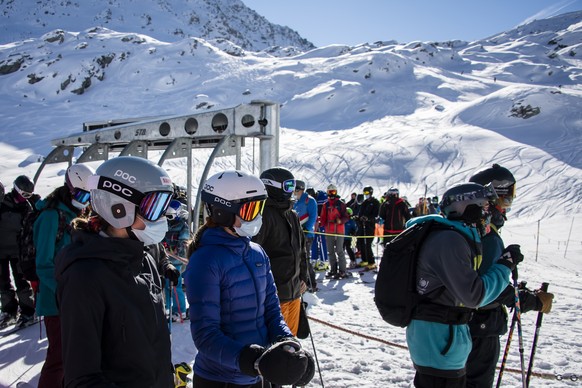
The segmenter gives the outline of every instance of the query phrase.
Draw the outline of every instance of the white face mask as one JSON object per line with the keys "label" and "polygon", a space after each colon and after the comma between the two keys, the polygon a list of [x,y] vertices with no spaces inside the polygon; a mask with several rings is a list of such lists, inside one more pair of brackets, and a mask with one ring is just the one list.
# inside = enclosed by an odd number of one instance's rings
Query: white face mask
{"label": "white face mask", "polygon": [[258,215],[253,221],[248,222],[241,220],[241,227],[233,226],[233,227],[236,232],[239,236],[252,237],[258,234],[261,228],[262,224],[262,215]]}
{"label": "white face mask", "polygon": [[153,222],[142,219],[145,225],[145,229],[141,230],[131,228],[131,230],[135,235],[135,236],[146,245],[157,244],[163,240],[168,230],[168,223],[166,217],[160,217],[157,221]]}
{"label": "white face mask", "polygon": [[71,199],[71,204],[76,208],[80,210],[82,210],[86,208],[89,204],[89,202],[88,202],[84,204],[77,201],[73,199],[72,201]]}

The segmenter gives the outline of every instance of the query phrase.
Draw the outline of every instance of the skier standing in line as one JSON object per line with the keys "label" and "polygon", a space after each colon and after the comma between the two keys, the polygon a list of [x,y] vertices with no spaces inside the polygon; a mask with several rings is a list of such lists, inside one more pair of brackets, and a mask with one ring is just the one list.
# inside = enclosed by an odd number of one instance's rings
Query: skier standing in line
{"label": "skier standing in line", "polygon": [[407,226],[430,219],[446,225],[452,229],[438,229],[430,232],[419,249],[416,279],[418,294],[427,296],[430,300],[417,306],[412,320],[407,327],[406,336],[410,355],[416,370],[414,385],[418,388],[446,387],[451,388],[464,388],[466,381],[466,363],[471,347],[470,332],[467,324],[474,308],[490,303],[506,288],[511,271],[523,257],[510,250],[504,251],[504,257],[490,267],[486,274],[480,275],[476,270],[480,261],[481,251],[480,235],[476,227],[484,217],[483,210],[495,195],[494,190],[475,183],[464,183],[452,187],[444,193],[440,207],[446,218],[434,215],[410,219]]}
{"label": "skier standing in line", "polygon": [[[205,223],[197,232],[189,248],[190,260],[184,275],[189,303],[192,336],[198,352],[194,364],[194,384],[195,388],[236,387],[270,387],[270,383],[305,385],[312,379],[315,370],[312,358],[294,338],[281,313],[277,291],[269,260],[262,248],[250,239],[258,233],[262,225],[262,214],[267,194],[264,184],[256,177],[240,171],[231,170],[218,173],[209,178],[204,184],[201,197],[208,215]],[[287,345],[292,352],[283,349],[282,345]],[[263,381],[260,375],[268,381]]]}
{"label": "skier standing in line", "polygon": [[[507,332],[508,315],[505,306],[515,307],[515,291],[512,284],[508,284],[506,288],[495,301],[476,310],[469,324],[472,340],[472,347],[467,363],[467,388],[487,388],[493,385],[496,373],[496,367],[500,353],[500,344],[499,337]],[[483,253],[483,259],[478,271],[480,275],[485,274],[494,263],[502,254],[504,247],[504,243],[499,233],[506,220],[506,213],[511,206],[515,195],[515,178],[509,170],[496,164],[491,167],[481,170],[471,177],[469,181],[484,185],[492,184],[498,198],[489,203],[489,219],[486,225],[486,234],[482,237]],[[521,314],[533,310],[547,313],[551,310],[553,294],[539,290],[535,292],[522,288],[519,292]],[[519,246],[514,247],[519,252]]]}
{"label": "skier standing in line", "polygon": [[145,246],[161,242],[167,230],[167,221],[164,216],[173,194],[173,186],[168,174],[160,167],[141,157],[122,156],[104,161],[89,180],[92,210],[97,214],[86,221],[79,219],[74,220],[73,242],[62,249],[56,257],[57,296],[61,322],[65,387],[96,386],[157,387],[174,387],[170,337],[163,306],[163,286],[155,261],[150,254],[145,252]]}
{"label": "skier standing in line", "polygon": [[93,175],[94,171],[84,164],[75,164],[68,168],[65,175],[65,184],[57,188],[43,200],[39,200],[36,204],[37,210],[41,212],[34,223],[33,238],[36,251],[36,271],[38,292],[36,298],[36,312],[39,317],[43,315],[48,345],[46,356],[40,375],[38,388],[48,388],[61,386],[63,381],[63,367],[61,339],[61,325],[56,297],[55,257],[62,248],[71,242],[71,228],[63,228],[61,237],[59,239],[59,231],[62,227],[61,214],[68,227],[73,219],[83,214],[85,209],[89,205],[90,195],[88,184],[89,177]]}

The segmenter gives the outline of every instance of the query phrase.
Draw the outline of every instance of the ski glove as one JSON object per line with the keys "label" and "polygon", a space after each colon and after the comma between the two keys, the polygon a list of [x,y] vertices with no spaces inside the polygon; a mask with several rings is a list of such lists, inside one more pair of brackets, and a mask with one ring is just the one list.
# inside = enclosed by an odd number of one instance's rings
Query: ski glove
{"label": "ski glove", "polygon": [[294,386],[306,386],[313,378],[315,374],[315,362],[313,357],[309,352],[305,351],[305,353],[307,357],[307,367],[304,374],[295,382]]}
{"label": "ski glove", "polygon": [[514,244],[508,246],[503,250],[502,255],[498,261],[498,263],[506,266],[513,271],[519,263],[523,261],[524,257],[520,250],[520,245]]}
{"label": "ski glove", "polygon": [[254,377],[259,375],[259,372],[255,368],[255,361],[264,353],[265,349],[261,345],[251,344],[242,349],[239,358],[239,368],[243,374],[249,375]]}
{"label": "ski glove", "polygon": [[254,344],[243,348],[239,358],[239,367],[242,373],[252,376],[262,375],[268,381],[277,385],[292,385],[304,377],[310,380],[309,376],[305,376],[308,365],[308,355],[301,349],[301,345],[295,340],[291,339],[285,339],[274,344],[266,350],[262,347]]}
{"label": "ski glove", "polygon": [[541,290],[536,290],[535,294],[537,298],[539,308],[535,309],[543,313],[549,313],[551,310],[553,302],[554,295]]}
{"label": "ski glove", "polygon": [[173,265],[169,264],[166,269],[165,268],[164,277],[169,280],[172,285],[177,285],[178,283],[179,278],[180,274],[180,271],[176,269]]}

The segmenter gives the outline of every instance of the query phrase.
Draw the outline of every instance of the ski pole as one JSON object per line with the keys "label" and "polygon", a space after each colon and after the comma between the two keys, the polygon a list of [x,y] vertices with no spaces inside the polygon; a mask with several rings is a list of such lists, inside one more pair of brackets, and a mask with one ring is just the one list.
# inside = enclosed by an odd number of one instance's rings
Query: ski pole
{"label": "ski pole", "polygon": [[516,310],[514,309],[513,317],[512,320],[504,352],[497,381],[496,388],[500,388],[502,378],[510,347],[515,326],[517,319],[516,314]]}
{"label": "ski pole", "polygon": [[518,337],[519,343],[520,363],[521,367],[522,383],[522,387],[526,388],[525,364],[524,355],[523,338],[521,320],[521,311],[519,295],[519,287],[517,281],[517,274],[515,269],[512,273],[513,283],[515,294],[515,311],[517,319]]}
{"label": "ski pole", "polygon": [[169,279],[166,279],[166,284],[169,288],[170,292],[168,303],[169,306],[168,311],[169,311],[168,316],[168,326],[170,334],[171,336],[172,328],[172,318],[171,313],[172,315],[172,304],[171,283]]}
{"label": "ski pole", "polygon": [[[539,332],[542,325],[543,314],[540,310],[538,313],[535,330],[529,362],[526,379],[526,387],[529,387],[529,384],[533,366],[534,358],[537,346],[537,342],[539,337]],[[549,283],[543,282],[541,288],[542,292],[547,292],[548,287]]]}
{"label": "ski pole", "polygon": [[316,362],[317,368],[321,383],[322,388],[325,388],[324,383],[321,371],[320,365],[318,359],[316,348],[314,342],[313,336],[309,325],[308,327],[310,340],[311,340],[312,345],[314,353],[314,357]]}
{"label": "ski pole", "polygon": [[176,287],[170,287],[173,289],[173,293],[176,300],[176,305],[180,319],[180,323],[183,323],[184,321],[181,314],[183,312],[181,312],[179,300],[177,291]]}

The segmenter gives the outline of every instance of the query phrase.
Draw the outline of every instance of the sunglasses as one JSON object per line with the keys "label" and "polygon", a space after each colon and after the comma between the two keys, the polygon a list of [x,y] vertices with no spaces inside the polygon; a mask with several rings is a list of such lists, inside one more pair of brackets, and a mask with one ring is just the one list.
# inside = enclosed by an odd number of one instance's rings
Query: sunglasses
{"label": "sunglasses", "polygon": [[293,179],[286,180],[283,182],[278,182],[271,179],[266,178],[262,178],[262,182],[266,185],[272,186],[282,190],[286,193],[292,193],[295,191],[296,181]]}
{"label": "sunglasses", "polygon": [[173,196],[173,192],[159,191],[153,192],[145,193],[143,197],[138,206],[138,210],[140,215],[145,219],[152,222],[157,220],[166,213],[167,208],[168,208]]}
{"label": "sunglasses", "polygon": [[244,221],[249,222],[254,220],[258,215],[262,214],[265,204],[265,200],[257,200],[248,202],[241,204],[237,214]]}
{"label": "sunglasses", "polygon": [[90,198],[90,192],[79,188],[74,188],[72,195],[72,199],[82,204],[85,204],[89,202]]}

